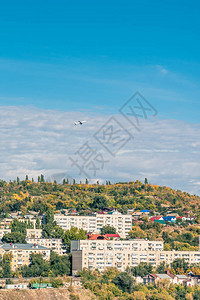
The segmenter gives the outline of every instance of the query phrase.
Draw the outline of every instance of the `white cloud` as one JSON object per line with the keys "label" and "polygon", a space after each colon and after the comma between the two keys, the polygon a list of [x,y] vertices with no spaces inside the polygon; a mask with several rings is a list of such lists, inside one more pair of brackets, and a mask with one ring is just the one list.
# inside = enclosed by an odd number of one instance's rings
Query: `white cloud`
{"label": "white cloud", "polygon": [[164,75],[168,74],[169,71],[164,67],[161,65],[156,65],[156,67],[162,75]]}
{"label": "white cloud", "polygon": [[[109,116],[101,115],[86,115],[82,113],[72,112],[65,112],[50,110],[44,110],[31,107],[1,107],[0,114],[0,134],[1,144],[0,149],[1,159],[0,178],[8,180],[13,179],[17,177],[24,178],[26,174],[35,178],[42,173],[47,177],[54,178],[60,180],[64,177],[69,177],[83,180],[85,176],[79,175],[79,171],[76,166],[71,166],[71,162],[69,158],[88,140],[92,148],[101,152],[108,161],[103,168],[97,171],[96,176],[90,171],[91,178],[94,180],[128,181],[138,179],[143,181],[146,176],[152,184],[165,185],[193,193],[200,194],[199,178],[200,172],[200,165],[199,152],[200,142],[198,138],[200,135],[200,124],[190,124],[185,122],[173,120],[150,120],[141,122],[141,132],[136,132],[127,122],[122,116],[117,115],[115,116],[135,138],[125,145],[114,158],[97,142],[93,136],[96,131],[108,120]],[[81,126],[74,126],[73,121],[84,118],[89,122]]]}

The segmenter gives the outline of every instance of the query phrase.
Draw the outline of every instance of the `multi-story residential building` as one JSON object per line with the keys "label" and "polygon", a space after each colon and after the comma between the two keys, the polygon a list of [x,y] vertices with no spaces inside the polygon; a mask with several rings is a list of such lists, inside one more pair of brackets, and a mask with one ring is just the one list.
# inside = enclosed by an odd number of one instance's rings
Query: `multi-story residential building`
{"label": "multi-story residential building", "polygon": [[175,259],[180,258],[185,260],[190,263],[200,263],[200,251],[163,251],[163,242],[159,241],[147,241],[143,240],[123,241],[116,241],[98,240],[94,241],[83,240],[79,241],[71,241],[72,263],[72,274],[75,275],[80,270],[84,268],[104,270],[108,267],[115,267],[122,271],[129,267],[137,266],[139,263],[144,262],[152,264],[153,268],[157,266],[163,261],[170,265]]}
{"label": "multi-story residential building", "polygon": [[[42,229],[26,229],[26,237],[29,238],[41,238],[42,236]],[[0,228],[0,238],[1,240],[3,236],[8,233],[11,233],[11,229],[7,228]]]}
{"label": "multi-story residential building", "polygon": [[13,256],[11,263],[11,267],[14,272],[18,267],[20,267],[24,265],[29,265],[30,263],[30,257],[32,253],[42,254],[43,258],[43,259],[48,260],[50,259],[50,249],[39,245],[37,244],[14,244],[10,243],[12,244],[6,244],[0,245],[0,254],[2,255],[5,253],[9,253],[11,252]]}
{"label": "multi-story residential building", "polygon": [[[19,222],[24,222],[28,223],[29,220],[33,225],[34,228],[36,228],[36,222],[37,218],[34,217],[30,219],[28,218],[14,217],[12,218],[5,218],[2,220],[1,220],[0,224],[0,228],[6,228],[6,229],[10,227],[11,222],[15,221],[14,220],[14,219],[18,219]],[[38,218],[40,222],[41,225],[41,220],[42,219]]]}
{"label": "multi-story residential building", "polygon": [[45,247],[49,248],[55,252],[60,255],[62,255],[66,254],[66,246],[63,244],[62,239],[54,238],[26,238],[27,243],[33,244],[37,244],[42,246]]}
{"label": "multi-story residential building", "polygon": [[131,230],[132,228],[132,216],[130,215],[124,215],[119,212],[115,211],[107,214],[103,214],[97,213],[91,216],[74,216],[59,214],[54,215],[54,219],[60,227],[61,227],[65,230],[67,230],[71,228],[72,227],[83,228],[86,232],[95,233],[100,233],[103,226],[108,225],[115,227],[118,234],[123,238],[125,238]]}
{"label": "multi-story residential building", "polygon": [[0,241],[2,239],[5,234],[10,233],[11,233],[11,229],[8,229],[0,228]]}
{"label": "multi-story residential building", "polygon": [[117,251],[115,250],[125,251],[129,250],[136,251],[162,251],[164,246],[163,241],[151,241],[142,239],[126,240],[117,240],[119,241],[113,240],[105,240],[99,239],[101,240],[80,240],[72,241],[71,246],[72,250],[76,249],[83,250],[110,250]]}
{"label": "multi-story residential building", "polygon": [[[42,237],[42,229],[26,229],[26,237],[32,239],[36,238],[38,239]],[[33,243],[35,243],[34,241]]]}

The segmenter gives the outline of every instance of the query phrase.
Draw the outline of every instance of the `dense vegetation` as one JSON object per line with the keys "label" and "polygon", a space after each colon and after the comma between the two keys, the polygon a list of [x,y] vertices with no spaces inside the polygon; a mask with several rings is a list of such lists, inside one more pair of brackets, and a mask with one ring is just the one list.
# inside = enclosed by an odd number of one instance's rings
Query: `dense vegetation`
{"label": "dense vegetation", "polygon": [[19,178],[15,181],[7,183],[7,182],[0,180],[0,211],[4,213],[21,210],[24,215],[29,210],[38,211],[42,213],[46,211],[48,208],[52,208],[54,211],[62,209],[75,208],[79,211],[85,211],[85,215],[89,211],[96,211],[111,207],[119,209],[121,212],[126,213],[128,208],[130,209],[135,208],[136,210],[147,209],[154,210],[159,212],[165,214],[169,207],[180,213],[183,211],[190,210],[197,214],[198,220],[200,219],[200,197],[183,192],[179,190],[176,191],[167,187],[161,187],[156,185],[144,184],[140,181],[124,183],[112,184],[103,185],[95,184],[91,185],[85,184],[69,184],[67,180],[63,180],[63,184],[51,183],[44,182],[44,177],[40,175],[39,182],[30,181],[26,176],[26,180],[20,181]]}
{"label": "dense vegetation", "polygon": [[30,266],[25,265],[20,268],[18,268],[15,272],[11,270],[11,267],[12,253],[5,253],[2,258],[1,256],[0,259],[0,277],[3,278],[20,277],[18,276],[27,277],[36,277],[40,276],[45,277],[53,277],[65,275],[67,276],[71,274],[71,254],[62,256],[60,256],[51,250],[50,260],[48,261],[43,259],[42,254],[31,254],[31,259]]}
{"label": "dense vegetation", "polygon": [[[89,185],[87,179],[85,184],[78,184],[74,182],[70,185],[68,180],[63,180],[63,184],[51,183],[45,182],[44,175],[38,177],[38,182],[30,181],[27,175],[25,180],[20,181],[18,177],[16,181],[7,183],[7,182],[0,180],[0,207],[1,213],[0,217],[3,218],[11,212],[20,210],[23,215],[29,211],[36,211],[40,214],[46,213],[46,224],[43,228],[43,236],[49,238],[62,238],[69,246],[71,239],[87,238],[82,230],[75,229],[65,232],[54,221],[53,214],[64,209],[76,209],[80,215],[84,215],[109,208],[115,208],[124,213],[129,209],[141,210],[144,209],[149,209],[152,214],[158,213],[165,216],[169,210],[177,213],[181,215],[187,211],[191,211],[195,216],[195,224],[191,225],[190,222],[181,222],[181,219],[175,224],[171,223],[164,225],[154,222],[148,221],[148,217],[143,217],[140,222],[134,224],[132,231],[130,233],[130,238],[147,238],[150,240],[163,239],[165,243],[165,250],[198,250],[198,237],[200,230],[197,225],[200,220],[200,197],[183,192],[173,190],[167,187],[161,187],[149,184],[147,180],[143,183],[139,181],[133,182],[112,184],[108,181],[105,186],[97,184]],[[15,219],[11,227],[12,232],[3,238],[3,242],[25,242],[26,228],[32,228],[31,221],[27,224],[21,224]],[[106,227],[102,229],[102,233],[115,233],[115,229]],[[39,219],[35,227],[40,228]]]}
{"label": "dense vegetation", "polygon": [[[108,299],[110,300],[114,299],[123,300],[181,300],[185,299],[192,300],[200,300],[200,290],[199,286],[191,287],[185,287],[181,285],[176,285],[170,284],[170,281],[166,279],[160,280],[157,285],[149,284],[150,285],[137,284],[134,278],[131,269],[124,272],[119,272],[114,268],[110,268],[101,273],[101,274],[96,271],[92,271],[85,269],[78,274],[82,277],[83,287],[91,290],[100,300]],[[144,264],[140,266],[133,268],[135,273],[144,275],[148,274],[149,266]],[[159,270],[155,270],[156,273]]]}

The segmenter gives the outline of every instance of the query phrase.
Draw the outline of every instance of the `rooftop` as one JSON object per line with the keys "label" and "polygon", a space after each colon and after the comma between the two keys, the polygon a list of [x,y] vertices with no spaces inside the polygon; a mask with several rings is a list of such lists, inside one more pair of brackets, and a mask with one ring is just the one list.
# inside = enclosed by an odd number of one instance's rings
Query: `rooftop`
{"label": "rooftop", "polygon": [[177,278],[182,279],[186,279],[189,278],[185,275],[176,275]]}
{"label": "rooftop", "polygon": [[6,243],[8,244],[4,244],[0,246],[2,248],[5,250],[19,249],[22,250],[31,250],[35,249],[42,250],[51,250],[48,248],[44,247],[37,244],[23,244],[15,243],[17,244],[8,243],[10,244]]}
{"label": "rooftop", "polygon": [[171,277],[169,275],[165,274],[155,274],[161,279],[171,279]]}

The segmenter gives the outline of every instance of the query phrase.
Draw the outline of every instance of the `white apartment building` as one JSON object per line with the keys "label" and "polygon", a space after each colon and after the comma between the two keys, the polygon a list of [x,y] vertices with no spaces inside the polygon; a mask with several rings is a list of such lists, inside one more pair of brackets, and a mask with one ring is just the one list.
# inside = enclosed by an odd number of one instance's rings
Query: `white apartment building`
{"label": "white apartment building", "polygon": [[17,244],[10,243],[12,244],[4,244],[0,245],[0,253],[2,256],[6,253],[10,253],[10,251],[13,255],[11,262],[11,269],[14,271],[18,268],[24,265],[29,265],[31,260],[31,254],[42,254],[43,258],[43,259],[48,260],[50,259],[50,249],[36,244],[21,244],[15,243]]}
{"label": "white apartment building", "polygon": [[62,239],[54,238],[26,238],[27,243],[32,244],[37,244],[39,245],[50,249],[57,253],[58,255],[62,255],[66,254],[66,246],[63,244]]}
{"label": "white apartment building", "polygon": [[130,215],[124,215],[119,212],[115,211],[114,212],[106,214],[100,214],[96,213],[95,215],[89,216],[74,216],[58,214],[54,215],[54,219],[60,227],[61,227],[65,230],[71,229],[71,227],[83,228],[86,232],[97,233],[97,234],[101,232],[101,228],[106,225],[109,225],[115,227],[117,232],[120,236],[120,237],[125,238],[131,230],[132,228],[132,216]]}
{"label": "white apartment building", "polygon": [[42,229],[26,229],[26,237],[29,238],[41,238],[42,236]]}
{"label": "white apartment building", "polygon": [[139,263],[144,262],[152,264],[153,268],[157,266],[163,261],[170,265],[175,259],[180,258],[184,258],[187,262],[192,263],[200,263],[200,251],[163,251],[163,242],[159,241],[146,241],[142,240],[124,241],[107,241],[103,240],[89,241],[91,243],[87,244],[88,241],[81,240],[81,241],[71,241],[72,265],[72,275],[76,275],[78,271],[84,268],[93,269],[98,269],[99,271],[103,271],[109,267],[115,267],[121,271],[123,271],[128,267],[133,267],[138,265]]}
{"label": "white apartment building", "polygon": [[123,240],[119,241],[113,240],[80,240],[72,241],[71,246],[71,250],[93,250],[97,251],[100,250],[125,251],[129,250],[136,251],[162,251],[164,246],[163,241],[151,241],[143,239],[135,239],[133,240]]}

